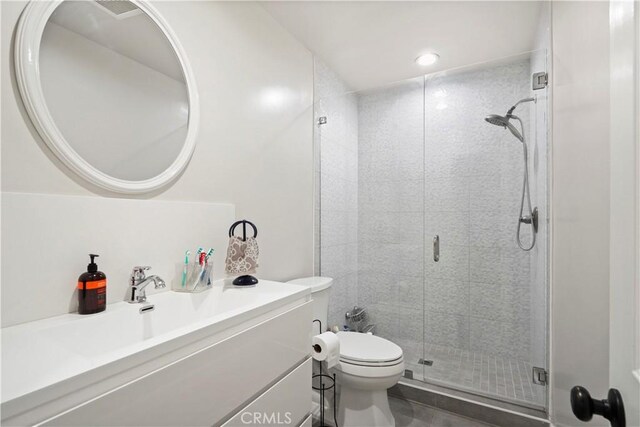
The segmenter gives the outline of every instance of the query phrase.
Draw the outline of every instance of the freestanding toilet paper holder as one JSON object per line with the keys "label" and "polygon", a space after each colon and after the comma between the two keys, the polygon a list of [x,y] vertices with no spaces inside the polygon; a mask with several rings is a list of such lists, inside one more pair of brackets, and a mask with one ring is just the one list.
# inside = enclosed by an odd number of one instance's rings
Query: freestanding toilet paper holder
{"label": "freestanding toilet paper holder", "polygon": [[[326,391],[333,389],[333,414],[335,427],[339,427],[337,421],[337,410],[336,389],[335,385],[336,377],[335,373],[331,375],[325,374],[323,372],[322,361],[318,361],[319,373],[312,375],[312,388],[320,392],[320,427],[330,427],[325,424],[325,413],[324,400]],[[313,322],[317,322],[319,326],[319,334],[323,334],[322,323],[320,319],[314,319]],[[319,384],[317,388],[314,382],[316,380]],[[324,381],[328,381],[325,385]]]}

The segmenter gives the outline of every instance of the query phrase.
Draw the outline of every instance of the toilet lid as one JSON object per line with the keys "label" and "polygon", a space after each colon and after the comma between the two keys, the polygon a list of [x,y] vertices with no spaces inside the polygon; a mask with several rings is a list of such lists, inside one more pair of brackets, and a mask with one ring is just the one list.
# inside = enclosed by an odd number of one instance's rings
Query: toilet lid
{"label": "toilet lid", "polygon": [[318,292],[328,288],[332,285],[333,279],[328,277],[323,277],[316,276],[312,277],[309,277],[291,280],[286,283],[290,283],[310,287],[312,293]]}
{"label": "toilet lid", "polygon": [[347,361],[358,362],[373,362],[377,363],[384,362],[393,362],[403,357],[402,349],[397,345],[387,340],[377,336],[367,334],[352,332],[337,332],[340,343],[340,358]]}

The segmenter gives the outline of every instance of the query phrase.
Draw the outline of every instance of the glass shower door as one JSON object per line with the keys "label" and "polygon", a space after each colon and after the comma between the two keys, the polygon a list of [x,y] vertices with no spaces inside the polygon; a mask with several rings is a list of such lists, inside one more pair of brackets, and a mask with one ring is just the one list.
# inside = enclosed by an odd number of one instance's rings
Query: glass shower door
{"label": "glass shower door", "polygon": [[[483,119],[490,114],[503,114],[520,99],[532,96],[531,73],[537,62],[535,54],[496,64],[488,64],[443,75],[429,76],[425,78],[425,227],[425,241],[429,245],[425,255],[425,276],[424,379],[428,381],[534,407],[545,407],[544,388],[532,383],[532,368],[546,366],[546,236],[546,227],[538,233],[538,242],[532,251],[524,251],[518,247],[515,238],[520,205],[524,168],[522,143],[504,128],[490,125]],[[529,143],[530,176],[533,202],[543,209],[546,220],[546,136],[538,133],[546,124],[540,122],[536,111],[547,106],[530,103],[521,105],[515,112],[522,120]],[[530,227],[523,226],[522,240],[527,242],[531,239]]]}

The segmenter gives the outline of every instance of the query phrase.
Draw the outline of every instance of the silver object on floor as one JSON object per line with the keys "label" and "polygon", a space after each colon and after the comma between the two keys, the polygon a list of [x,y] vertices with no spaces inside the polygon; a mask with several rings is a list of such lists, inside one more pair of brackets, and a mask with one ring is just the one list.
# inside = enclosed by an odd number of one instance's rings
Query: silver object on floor
{"label": "silver object on floor", "polygon": [[421,364],[427,366],[432,366],[434,362],[432,361],[434,360],[428,360],[421,358],[418,360],[418,364]]}
{"label": "silver object on floor", "polygon": [[[352,331],[359,332],[363,332],[365,327],[372,326],[367,324],[368,317],[365,308],[356,306],[354,306],[353,309],[345,313],[345,319],[347,320],[347,324]],[[373,326],[369,329],[372,330]]]}
{"label": "silver object on floor", "polygon": [[[512,114],[518,105],[529,102],[535,102],[535,98],[526,98],[519,101],[509,109],[505,116],[493,114],[485,117],[485,121],[493,125],[500,126],[510,131],[523,145],[524,169],[523,185],[519,216],[518,218],[516,238],[518,246],[523,250],[529,251],[534,247],[536,240],[536,235],[538,228],[538,212],[537,208],[532,208],[530,194],[528,172],[528,150],[524,133],[524,127],[522,121],[519,117]],[[529,246],[523,244],[521,240],[521,226],[523,223],[531,226],[532,236]],[[511,122],[512,118],[520,123],[520,132]],[[523,216],[525,200],[525,193],[528,210],[528,215]]]}

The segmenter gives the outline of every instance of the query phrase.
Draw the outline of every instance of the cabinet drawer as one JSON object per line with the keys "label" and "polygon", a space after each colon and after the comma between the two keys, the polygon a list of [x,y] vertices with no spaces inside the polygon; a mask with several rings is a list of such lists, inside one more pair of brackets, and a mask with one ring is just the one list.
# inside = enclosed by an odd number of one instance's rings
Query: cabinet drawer
{"label": "cabinet drawer", "polygon": [[49,420],[45,425],[74,426],[209,426],[218,423],[243,406],[254,396],[309,356],[310,350],[308,338],[311,308],[308,302],[166,366]]}
{"label": "cabinet drawer", "polygon": [[223,427],[235,427],[251,425],[272,426],[290,425],[294,426],[299,424],[310,412],[312,391],[311,384],[312,373],[311,368],[312,358],[307,360],[281,380],[266,391],[255,400],[237,413],[233,418],[223,424]]}

